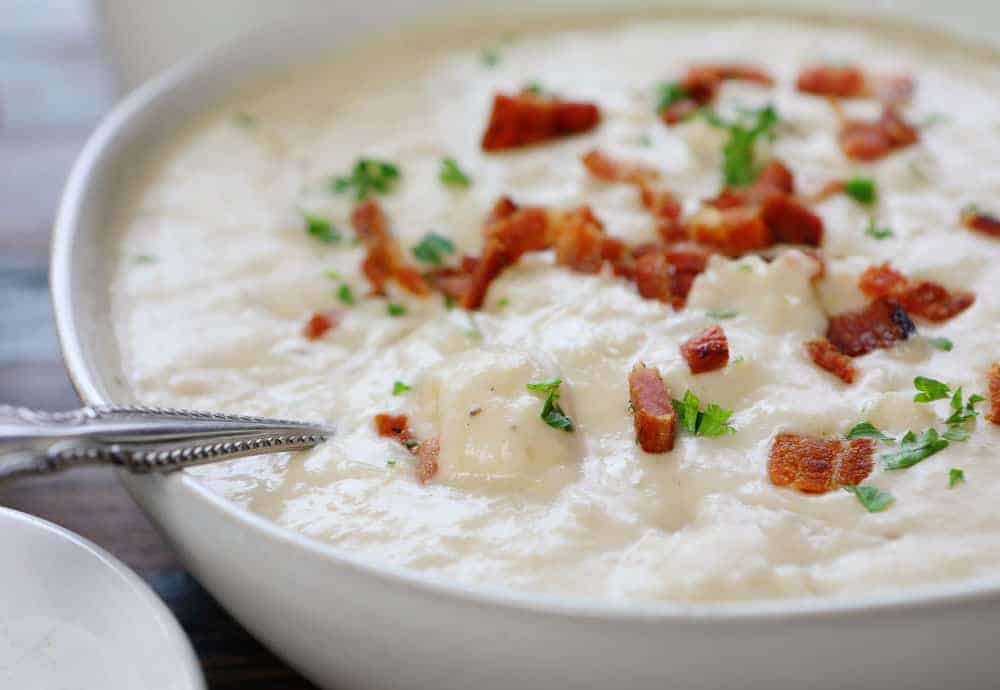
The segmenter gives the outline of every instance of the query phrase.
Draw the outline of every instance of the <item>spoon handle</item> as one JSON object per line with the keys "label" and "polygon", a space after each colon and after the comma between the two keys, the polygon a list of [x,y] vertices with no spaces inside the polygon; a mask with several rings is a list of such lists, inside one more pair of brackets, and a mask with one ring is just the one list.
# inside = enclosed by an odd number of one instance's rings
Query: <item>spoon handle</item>
{"label": "spoon handle", "polygon": [[205,412],[133,406],[85,407],[75,411],[53,413],[0,405],[0,481],[19,476],[48,473],[81,465],[108,464],[123,467],[135,472],[167,472],[191,466],[251,455],[309,449],[333,435],[333,428],[322,424]]}

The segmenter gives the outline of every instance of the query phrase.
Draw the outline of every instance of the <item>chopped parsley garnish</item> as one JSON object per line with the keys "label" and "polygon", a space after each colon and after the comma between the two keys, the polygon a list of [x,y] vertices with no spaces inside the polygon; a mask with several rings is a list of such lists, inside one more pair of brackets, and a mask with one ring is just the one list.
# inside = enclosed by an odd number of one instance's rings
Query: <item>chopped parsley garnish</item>
{"label": "chopped parsley garnish", "polygon": [[452,158],[443,158],[440,163],[439,179],[443,184],[453,187],[468,188],[471,183],[471,179],[459,166],[456,160]]}
{"label": "chopped parsley garnish", "polygon": [[652,137],[648,134],[644,134],[639,137],[638,142],[639,145],[647,148],[652,147],[653,143]]}
{"label": "chopped parsley garnish", "polygon": [[330,244],[339,243],[343,238],[341,231],[332,224],[330,220],[320,216],[304,212],[302,214],[306,224],[306,231],[309,236],[319,241]]}
{"label": "chopped parsley garnish", "polygon": [[894,500],[891,494],[870,485],[847,485],[842,488],[848,492],[854,494],[858,500],[865,508],[870,513],[880,512],[886,509]]}
{"label": "chopped parsley garnish", "polygon": [[375,159],[361,158],[355,163],[350,175],[335,177],[330,185],[335,193],[345,193],[353,189],[357,200],[363,200],[373,193],[385,194],[391,192],[400,177],[399,169],[394,165],[388,162]]}
{"label": "chopped parsley garnish", "polygon": [[451,295],[445,294],[444,297],[444,303],[445,309],[449,311],[453,310],[456,304],[455,298]]}
{"label": "chopped parsley garnish", "polygon": [[390,316],[397,317],[405,315],[407,313],[407,309],[404,305],[397,303],[393,302],[389,302],[387,306],[387,311]]}
{"label": "chopped parsley garnish", "polygon": [[863,438],[868,438],[893,443],[895,440],[888,436],[878,429],[871,422],[866,421],[856,424],[844,437],[848,440]]}
{"label": "chopped parsley garnish", "polygon": [[954,488],[957,484],[966,482],[964,472],[961,468],[951,468],[949,471],[948,488]]}
{"label": "chopped parsley garnish", "polygon": [[884,227],[879,227],[876,225],[874,217],[869,219],[869,223],[865,231],[866,235],[878,240],[883,240],[894,236],[893,232],[890,228]]}
{"label": "chopped parsley garnish", "polygon": [[571,433],[574,429],[571,418],[562,410],[559,404],[560,393],[559,388],[562,382],[560,377],[544,381],[533,382],[526,384],[527,389],[532,391],[548,393],[540,415],[541,419],[552,428],[559,429]]}
{"label": "chopped parsley garnish", "polygon": [[146,265],[155,263],[159,260],[155,256],[148,254],[138,254],[133,257],[133,263],[140,265]]}
{"label": "chopped parsley garnish", "polygon": [[413,439],[405,440],[403,444],[407,449],[412,449],[419,446],[419,442]]}
{"label": "chopped parsley garnish", "polygon": [[243,128],[253,128],[257,123],[256,117],[245,111],[240,111],[232,115],[231,121],[235,126]]}
{"label": "chopped parsley garnish", "polygon": [[709,318],[721,320],[733,318],[739,315],[739,312],[734,310],[723,310],[717,311],[713,310],[705,311],[705,315]]}
{"label": "chopped parsley garnish", "polygon": [[499,50],[494,47],[490,48],[484,48],[481,52],[480,57],[482,64],[488,68],[496,67],[501,61],[501,56]]}
{"label": "chopped parsley garnish", "polygon": [[338,281],[342,279],[342,277],[338,271],[334,269],[329,269],[324,271],[323,275],[329,279],[334,281]]}
{"label": "chopped parsley garnish", "polygon": [[699,411],[700,399],[688,389],[681,400],[673,399],[673,405],[682,427],[690,433],[697,436],[716,437],[735,432],[735,428],[728,423],[733,411],[724,409],[715,403],[709,404],[704,411]]}
{"label": "chopped parsley garnish", "polygon": [[443,261],[444,256],[454,253],[454,245],[451,240],[433,232],[428,232],[412,250],[413,255],[418,259],[425,262],[440,265]]}
{"label": "chopped parsley garnish", "polygon": [[344,283],[338,288],[337,295],[338,299],[345,305],[353,305],[356,300],[351,288],[348,284]]}
{"label": "chopped parsley garnish", "polygon": [[845,185],[844,189],[845,193],[856,201],[862,204],[873,204],[877,197],[876,188],[874,180],[870,178],[855,177],[845,181]]}
{"label": "chopped parsley garnish", "polygon": [[950,427],[963,424],[976,418],[979,413],[975,409],[976,404],[985,400],[983,396],[976,394],[971,395],[966,403],[963,404],[963,394],[962,389],[960,386],[951,398],[950,405],[952,413],[944,422]]}
{"label": "chopped parsley garnish", "polygon": [[933,347],[941,351],[950,352],[953,348],[953,342],[947,338],[943,337],[936,337],[932,338],[926,338],[927,342]]}
{"label": "chopped parsley garnish", "polygon": [[947,398],[951,393],[949,386],[939,381],[927,377],[919,376],[914,379],[914,386],[919,392],[914,396],[913,401],[920,403],[925,403]]}
{"label": "chopped parsley garnish", "polygon": [[753,183],[759,173],[759,167],[755,161],[754,150],[756,142],[762,135],[773,136],[773,130],[778,121],[778,116],[774,107],[770,105],[760,109],[747,111],[742,114],[744,119],[736,122],[726,122],[713,113],[706,111],[706,119],[712,126],[728,130],[729,138],[723,149],[723,173],[725,184],[731,186],[745,186]]}
{"label": "chopped parsley garnish", "polygon": [[511,301],[506,297],[502,297],[497,303],[497,307],[499,308],[503,308],[509,305]]}
{"label": "chopped parsley garnish", "polygon": [[396,396],[409,391],[413,388],[404,382],[399,380],[396,380],[393,385],[392,394]]}
{"label": "chopped parsley garnish", "polygon": [[881,455],[880,459],[887,470],[895,470],[909,468],[936,453],[948,447],[950,441],[939,436],[938,432],[933,428],[929,428],[919,436],[915,435],[913,431],[908,431],[900,441],[899,450]]}
{"label": "chopped parsley garnish", "polygon": [[535,80],[529,82],[523,87],[523,91],[537,97],[545,95],[547,91],[539,81]]}
{"label": "chopped parsley garnish", "polygon": [[662,113],[673,105],[680,101],[687,99],[689,95],[685,89],[676,82],[670,82],[668,83],[662,83],[657,86],[658,99],[656,109],[658,113]]}

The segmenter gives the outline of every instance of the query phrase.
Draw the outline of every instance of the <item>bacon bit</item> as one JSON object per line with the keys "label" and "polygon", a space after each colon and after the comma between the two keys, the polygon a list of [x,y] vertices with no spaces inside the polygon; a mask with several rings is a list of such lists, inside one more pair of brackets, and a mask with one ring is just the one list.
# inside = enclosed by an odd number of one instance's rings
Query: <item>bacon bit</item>
{"label": "bacon bit", "polygon": [[841,313],[830,318],[826,336],[833,346],[842,353],[851,357],[861,356],[876,349],[892,347],[896,342],[904,340],[917,331],[905,309],[899,303],[887,298],[879,298],[863,309]]}
{"label": "bacon bit", "polygon": [[868,295],[874,297],[890,297],[896,300],[911,314],[937,322],[946,320],[962,312],[974,303],[976,297],[970,293],[952,293],[938,283],[930,281],[913,281],[891,267],[887,262],[879,266],[872,266],[864,271],[859,280],[859,288]]}
{"label": "bacon bit", "polygon": [[754,67],[735,63],[729,64],[707,64],[692,66],[678,84],[687,97],[679,100],[661,112],[661,119],[669,126],[678,123],[714,100],[719,88],[724,80],[739,80],[753,82],[766,86],[774,85],[773,79],[764,71]]}
{"label": "bacon bit", "polygon": [[474,256],[464,255],[458,267],[451,266],[435,268],[428,275],[428,279],[432,286],[444,295],[456,300],[460,300],[467,290],[471,282],[471,277],[480,261]]}
{"label": "bacon bit", "polygon": [[507,218],[515,213],[519,209],[519,205],[514,202],[509,196],[503,196],[498,199],[486,220],[487,227],[497,221]]}
{"label": "bacon bit", "polygon": [[798,244],[818,247],[822,241],[824,226],[821,218],[792,197],[783,195],[772,195],[765,201],[761,211],[763,222],[772,232],[775,242],[780,243]]}
{"label": "bacon bit", "polygon": [[1000,425],[1000,362],[993,364],[988,374],[988,391],[990,402],[990,411],[986,414],[986,418],[994,424]]}
{"label": "bacon bit", "polygon": [[962,224],[968,228],[990,236],[996,238],[1000,238],[1000,219],[991,214],[979,211],[973,207],[962,210],[960,217]]}
{"label": "bacon bit", "polygon": [[310,340],[316,340],[323,336],[324,334],[338,325],[343,317],[343,312],[339,310],[330,310],[323,312],[315,312],[303,329],[303,336]]}
{"label": "bacon bit", "polygon": [[486,151],[500,151],[529,145],[591,130],[599,124],[600,114],[597,105],[587,102],[575,102],[523,93],[514,96],[498,93],[494,98],[490,121],[482,139],[482,149]]}
{"label": "bacon bit", "polygon": [[382,437],[393,438],[406,447],[411,453],[415,452],[416,446],[414,443],[416,440],[408,426],[408,417],[404,414],[395,415],[384,413],[378,413],[374,419],[375,427],[378,435]]}
{"label": "bacon bit", "polygon": [[773,160],[762,170],[755,181],[749,186],[740,188],[728,187],[724,188],[717,197],[705,201],[707,205],[720,209],[725,209],[743,206],[767,201],[771,197],[777,195],[787,196],[795,193],[794,176],[790,169],[778,160]]}
{"label": "bacon bit", "polygon": [[846,187],[846,181],[842,180],[834,180],[827,183],[816,192],[806,198],[806,201],[811,204],[817,204],[822,202],[839,194],[845,193]]}
{"label": "bacon bit", "polygon": [[582,157],[582,161],[590,173],[599,179],[609,182],[624,182],[637,185],[660,179],[660,173],[655,169],[637,162],[619,161],[600,149],[596,149],[589,152]]}
{"label": "bacon bit", "polygon": [[676,429],[676,415],[669,392],[658,370],[654,368],[647,368],[643,363],[637,363],[629,375],[630,401],[634,412],[633,417],[636,436],[641,448],[647,453],[664,453],[673,449]]}
{"label": "bacon bit", "polygon": [[873,97],[885,103],[902,104],[910,99],[915,89],[914,81],[908,76],[869,76],[859,68],[852,66],[819,65],[807,68],[801,72],[797,80],[797,89],[801,92],[838,98],[866,98]]}
{"label": "bacon bit", "polygon": [[871,473],[876,445],[873,439],[855,439],[850,441],[828,440],[783,432],[775,438],[769,454],[768,471],[770,481],[777,486],[789,486],[804,493],[824,493],[844,485],[855,485],[861,483]]}
{"label": "bacon bit", "polygon": [[843,119],[840,134],[840,145],[845,154],[851,159],[865,161],[873,161],[884,157],[893,151],[912,145],[919,140],[919,132],[905,121],[893,106],[886,106],[880,118],[875,121],[868,121],[852,119]]}
{"label": "bacon bit", "polygon": [[671,287],[671,274],[670,267],[662,252],[652,252],[641,255],[635,262],[635,279],[640,296],[647,299],[654,299],[666,303],[671,303],[673,295]]}
{"label": "bacon bit", "polygon": [[598,273],[604,262],[604,241],[606,236],[602,225],[589,207],[584,206],[571,211],[550,211],[548,234],[554,238],[557,263],[582,273]]}
{"label": "bacon bit", "polygon": [[849,357],[841,352],[826,338],[821,338],[804,343],[806,352],[815,364],[833,374],[849,385],[854,382],[858,373],[857,369]]}
{"label": "bacon bit", "polygon": [[739,207],[722,210],[711,207],[703,207],[689,219],[687,225],[689,235],[694,241],[711,246],[730,256],[739,256],[749,252],[766,248],[774,244],[774,235],[764,222],[759,207]]}
{"label": "bacon bit", "polygon": [[420,296],[429,294],[430,288],[417,269],[407,264],[397,242],[388,229],[388,222],[380,205],[373,199],[369,199],[356,205],[352,213],[352,224],[367,249],[367,254],[362,264],[362,270],[372,286],[373,294],[384,295],[386,283],[390,278],[395,279],[408,292]]}
{"label": "bacon bit", "polygon": [[698,374],[713,371],[725,367],[729,359],[729,350],[727,337],[722,327],[716,325],[692,337],[680,346],[680,351],[687,361],[692,374]]}
{"label": "bacon bit", "polygon": [[640,295],[645,298],[672,304],[677,310],[683,307],[696,277],[705,270],[710,254],[708,250],[694,243],[678,243],[665,249],[655,244],[641,245],[632,250],[636,261],[631,271],[622,273],[635,280]]}
{"label": "bacon bit", "polygon": [[417,453],[418,461],[416,467],[417,477],[421,484],[428,482],[435,476],[439,468],[438,463],[438,458],[440,451],[440,442],[439,438],[435,437],[421,442],[417,448]]}

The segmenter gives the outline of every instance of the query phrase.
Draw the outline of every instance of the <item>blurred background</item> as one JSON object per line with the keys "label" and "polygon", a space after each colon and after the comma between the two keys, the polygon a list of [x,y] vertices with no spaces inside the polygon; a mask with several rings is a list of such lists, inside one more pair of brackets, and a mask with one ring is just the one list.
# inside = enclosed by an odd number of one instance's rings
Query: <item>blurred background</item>
{"label": "blurred background", "polygon": [[[87,0],[0,0],[0,402],[57,411],[80,406],[62,365],[48,294],[48,242],[62,187],[75,158],[95,126],[129,84],[171,61],[174,55],[241,29],[250,20],[229,0],[209,0],[212,18],[231,17],[222,29],[202,33],[168,31],[172,9],[191,19],[184,6],[196,7],[191,0],[153,3],[119,0],[108,4],[120,29],[120,44],[103,40],[98,8]],[[0,486],[0,505],[41,516],[96,542],[130,566],[153,587],[173,611],[195,646],[211,690],[293,690],[313,687],[256,643],[181,567],[174,554],[120,486],[112,470],[93,468]],[[163,40],[159,43],[142,39],[129,23],[140,23]],[[128,69],[117,70],[110,55],[134,57]],[[271,2],[262,18],[294,4]]]}

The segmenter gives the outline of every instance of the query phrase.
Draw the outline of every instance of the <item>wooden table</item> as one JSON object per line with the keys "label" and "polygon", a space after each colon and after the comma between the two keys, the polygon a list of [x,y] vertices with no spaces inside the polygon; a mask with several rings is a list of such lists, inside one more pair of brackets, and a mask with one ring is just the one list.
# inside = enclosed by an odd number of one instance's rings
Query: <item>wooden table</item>
{"label": "wooden table", "polygon": [[[17,0],[5,4],[0,29],[0,296],[0,401],[52,410],[74,408],[80,404],[66,376],[59,356],[47,291],[47,260],[50,229],[61,187],[72,162],[92,128],[115,99],[114,79],[100,49],[86,0]],[[109,470],[94,468],[46,478],[24,480],[0,488],[0,504],[49,519],[99,544],[137,571],[167,603],[191,639],[211,690],[294,690],[314,687],[255,642],[178,563],[175,556]]]}

